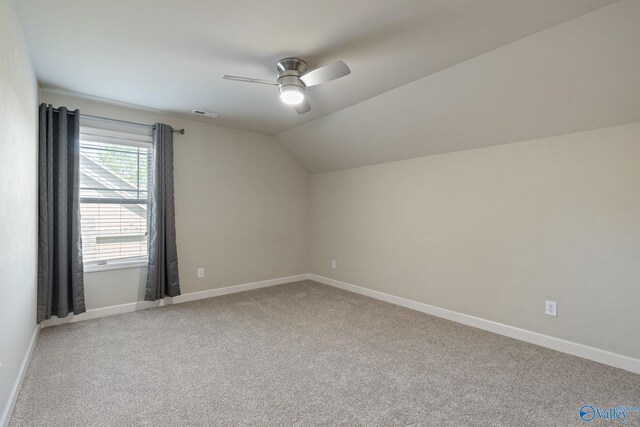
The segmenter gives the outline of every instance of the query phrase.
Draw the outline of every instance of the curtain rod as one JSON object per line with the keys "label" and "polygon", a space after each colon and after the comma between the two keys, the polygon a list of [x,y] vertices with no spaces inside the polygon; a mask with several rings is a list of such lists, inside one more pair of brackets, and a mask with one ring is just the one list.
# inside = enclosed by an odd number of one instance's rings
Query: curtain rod
{"label": "curtain rod", "polygon": [[[103,117],[80,113],[80,116],[83,117],[111,122],[122,123],[136,126],[147,127],[155,127],[152,125],[141,123],[128,121],[117,119]],[[184,136],[185,128],[177,129],[171,127],[172,132],[178,133]],[[67,113],[69,114],[73,114],[73,111],[68,110]],[[53,108],[54,111],[58,112],[58,108]]]}

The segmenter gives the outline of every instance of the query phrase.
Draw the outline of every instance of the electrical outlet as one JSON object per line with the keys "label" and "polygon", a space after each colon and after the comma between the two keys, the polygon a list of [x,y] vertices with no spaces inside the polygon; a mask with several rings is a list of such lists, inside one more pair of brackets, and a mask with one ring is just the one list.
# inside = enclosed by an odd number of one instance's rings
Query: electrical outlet
{"label": "electrical outlet", "polygon": [[557,317],[557,303],[554,301],[545,300],[545,314],[550,316]]}
{"label": "electrical outlet", "polygon": [[205,268],[198,268],[197,271],[197,277],[199,278],[203,278],[205,274],[204,269]]}
{"label": "electrical outlet", "polygon": [[336,269],[336,260],[331,260],[331,267],[332,269]]}

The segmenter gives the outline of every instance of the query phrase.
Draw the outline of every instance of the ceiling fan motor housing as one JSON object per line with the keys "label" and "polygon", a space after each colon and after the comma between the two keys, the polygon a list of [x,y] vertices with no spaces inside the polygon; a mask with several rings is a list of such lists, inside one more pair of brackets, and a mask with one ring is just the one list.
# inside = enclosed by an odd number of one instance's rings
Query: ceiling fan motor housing
{"label": "ceiling fan motor housing", "polygon": [[308,69],[307,63],[302,60],[297,58],[285,58],[277,62],[277,68],[278,72],[277,77],[277,81],[281,90],[287,86],[296,86],[303,89],[304,91],[305,85],[300,78]]}

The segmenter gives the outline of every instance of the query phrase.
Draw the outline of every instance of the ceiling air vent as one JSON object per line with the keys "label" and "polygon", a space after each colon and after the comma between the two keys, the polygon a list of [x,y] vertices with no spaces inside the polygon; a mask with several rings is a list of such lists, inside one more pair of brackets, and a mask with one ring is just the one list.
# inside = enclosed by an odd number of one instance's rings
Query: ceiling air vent
{"label": "ceiling air vent", "polygon": [[218,114],[201,110],[195,109],[193,111],[192,109],[192,114],[200,116],[202,116],[210,118],[214,118],[218,116]]}

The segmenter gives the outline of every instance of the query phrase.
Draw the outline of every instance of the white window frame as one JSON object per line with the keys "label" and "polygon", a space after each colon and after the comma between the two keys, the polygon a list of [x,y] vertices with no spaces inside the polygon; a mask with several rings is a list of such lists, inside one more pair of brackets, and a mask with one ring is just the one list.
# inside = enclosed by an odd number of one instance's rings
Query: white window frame
{"label": "white window frame", "polygon": [[90,273],[113,270],[118,270],[135,268],[148,267],[148,257],[140,257],[135,259],[127,260],[122,259],[105,261],[104,265],[92,262],[87,264],[83,265],[84,273]]}
{"label": "white window frame", "polygon": [[[80,125],[80,140],[99,142],[112,143],[137,147],[153,148],[152,139],[151,135],[115,131]],[[140,257],[124,258],[97,262],[83,263],[84,273],[91,273],[103,271],[148,267],[148,256]],[[78,203],[83,203],[81,198]]]}

